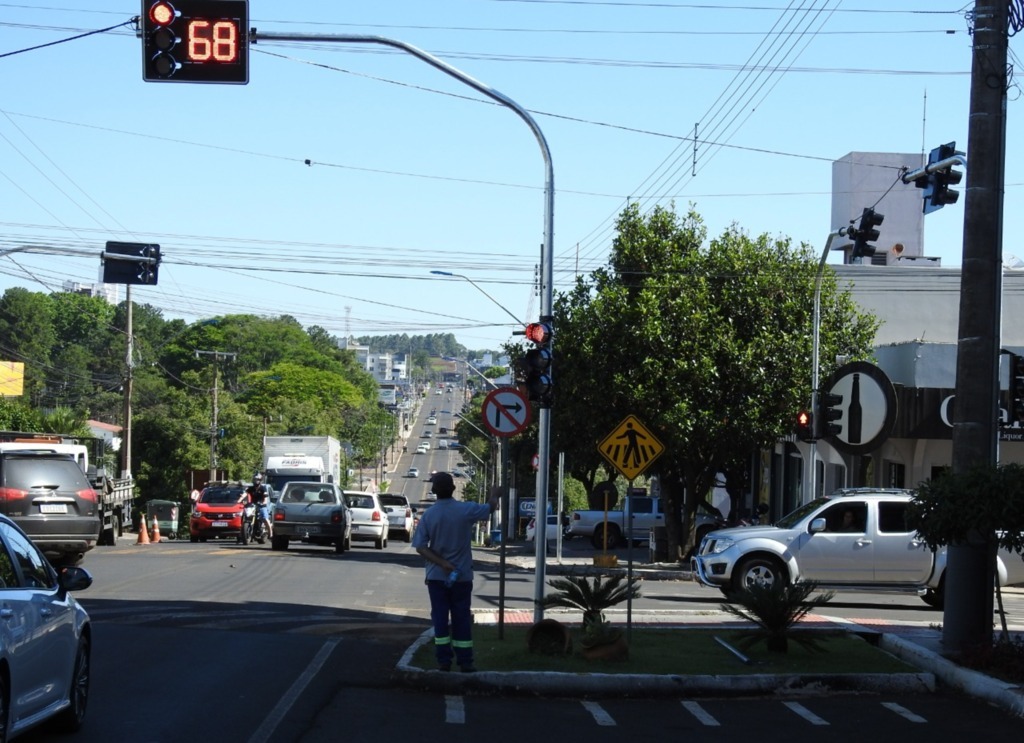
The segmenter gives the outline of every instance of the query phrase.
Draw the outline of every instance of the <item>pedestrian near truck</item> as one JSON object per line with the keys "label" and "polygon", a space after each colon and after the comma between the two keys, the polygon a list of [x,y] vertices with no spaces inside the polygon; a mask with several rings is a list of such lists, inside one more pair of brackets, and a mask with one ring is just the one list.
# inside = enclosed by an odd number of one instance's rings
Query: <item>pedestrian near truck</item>
{"label": "pedestrian near truck", "polygon": [[436,661],[440,670],[451,671],[453,660],[463,672],[475,672],[472,636],[471,599],[473,582],[472,555],[472,527],[478,522],[489,518],[498,505],[498,495],[494,492],[486,503],[472,503],[454,500],[455,485],[452,476],[446,472],[436,472],[431,477],[432,489],[437,501],[423,513],[413,537],[412,546],[427,560],[425,581],[431,606],[431,620],[433,625]]}

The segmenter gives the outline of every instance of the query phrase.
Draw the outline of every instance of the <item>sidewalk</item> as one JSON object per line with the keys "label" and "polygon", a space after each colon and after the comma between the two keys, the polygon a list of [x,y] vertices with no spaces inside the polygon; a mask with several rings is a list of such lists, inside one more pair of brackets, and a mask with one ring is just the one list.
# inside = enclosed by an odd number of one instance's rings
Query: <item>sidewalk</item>
{"label": "sidewalk", "polygon": [[[933,691],[937,682],[1024,718],[1024,688],[959,666],[941,656],[941,631],[932,625],[872,620],[855,621],[824,615],[810,615],[808,623],[812,626],[843,628],[864,635],[875,635],[879,646],[920,670],[913,674],[819,674],[812,676],[777,675],[711,676],[616,674],[575,674],[547,672],[478,672],[469,676],[415,668],[410,662],[417,649],[432,639],[432,631],[425,632],[403,656],[397,666],[398,677],[413,686],[436,688],[448,691],[486,690],[520,694],[602,695],[645,694],[767,694],[842,691],[862,691],[900,693]],[[694,628],[721,627],[738,624],[735,618],[725,612],[704,610],[696,611],[632,611],[633,626],[655,625]],[[596,568],[591,558],[564,558],[560,563],[550,556],[546,565],[546,574],[582,574],[626,570],[625,563],[616,568]],[[676,566],[633,563],[633,573],[645,580],[690,580],[689,573]],[[506,547],[506,568],[512,571],[534,571],[535,557],[523,544]],[[474,561],[493,569],[500,561],[499,548],[475,548]],[[502,621],[509,624],[532,624],[533,611],[506,610]],[[496,610],[475,612],[476,623],[498,623]],[[626,622],[625,611],[607,612],[616,623]],[[580,618],[567,613],[566,621],[575,622]],[[1017,633],[1024,632],[1024,626],[1010,628]]]}

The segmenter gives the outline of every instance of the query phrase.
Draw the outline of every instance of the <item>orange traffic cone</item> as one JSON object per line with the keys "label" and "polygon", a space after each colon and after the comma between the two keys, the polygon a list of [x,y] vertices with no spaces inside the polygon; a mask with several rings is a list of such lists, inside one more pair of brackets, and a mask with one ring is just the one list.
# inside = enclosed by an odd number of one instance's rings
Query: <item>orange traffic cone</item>
{"label": "orange traffic cone", "polygon": [[158,518],[154,517],[152,520],[152,543],[161,543],[161,537],[159,527]]}
{"label": "orange traffic cone", "polygon": [[136,544],[143,544],[147,545],[150,544],[150,540],[147,527],[144,514],[141,518],[138,537]]}

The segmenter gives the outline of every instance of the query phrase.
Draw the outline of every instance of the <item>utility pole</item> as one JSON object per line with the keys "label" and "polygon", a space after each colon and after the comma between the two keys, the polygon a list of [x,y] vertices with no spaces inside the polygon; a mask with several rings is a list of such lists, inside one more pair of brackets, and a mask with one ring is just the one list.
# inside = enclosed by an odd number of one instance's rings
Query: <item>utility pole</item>
{"label": "utility pole", "polygon": [[120,453],[121,453],[121,478],[131,478],[131,440],[133,373],[134,369],[133,320],[133,307],[131,295],[131,285],[126,285],[126,373],[123,394],[123,422]]}
{"label": "utility pole", "polygon": [[218,404],[219,368],[218,363],[223,360],[234,360],[238,354],[225,352],[196,350],[195,355],[197,359],[202,355],[207,355],[211,357],[213,368],[212,401],[212,422],[210,442],[210,463],[209,467],[210,473],[209,481],[212,482],[217,479],[218,462],[217,457],[217,444],[219,431],[218,424],[219,409]]}
{"label": "utility pole", "polygon": [[[1009,0],[976,0],[973,18],[974,26],[968,145],[970,166],[967,171],[956,381],[956,403],[952,437],[952,465],[954,473],[964,473],[977,465],[995,466],[998,461],[998,376],[1002,283],[1002,247],[1007,89],[1007,63]],[[991,645],[994,583],[993,535],[972,535],[978,538],[948,547],[942,646],[951,653],[961,653],[970,646]]]}

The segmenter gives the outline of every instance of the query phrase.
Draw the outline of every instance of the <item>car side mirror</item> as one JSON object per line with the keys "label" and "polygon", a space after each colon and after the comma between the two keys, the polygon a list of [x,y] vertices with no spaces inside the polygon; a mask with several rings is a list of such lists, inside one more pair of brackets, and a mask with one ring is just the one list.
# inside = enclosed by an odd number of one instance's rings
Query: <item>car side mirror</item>
{"label": "car side mirror", "polygon": [[812,520],[807,531],[812,534],[822,532],[826,530],[826,518],[820,517]]}

